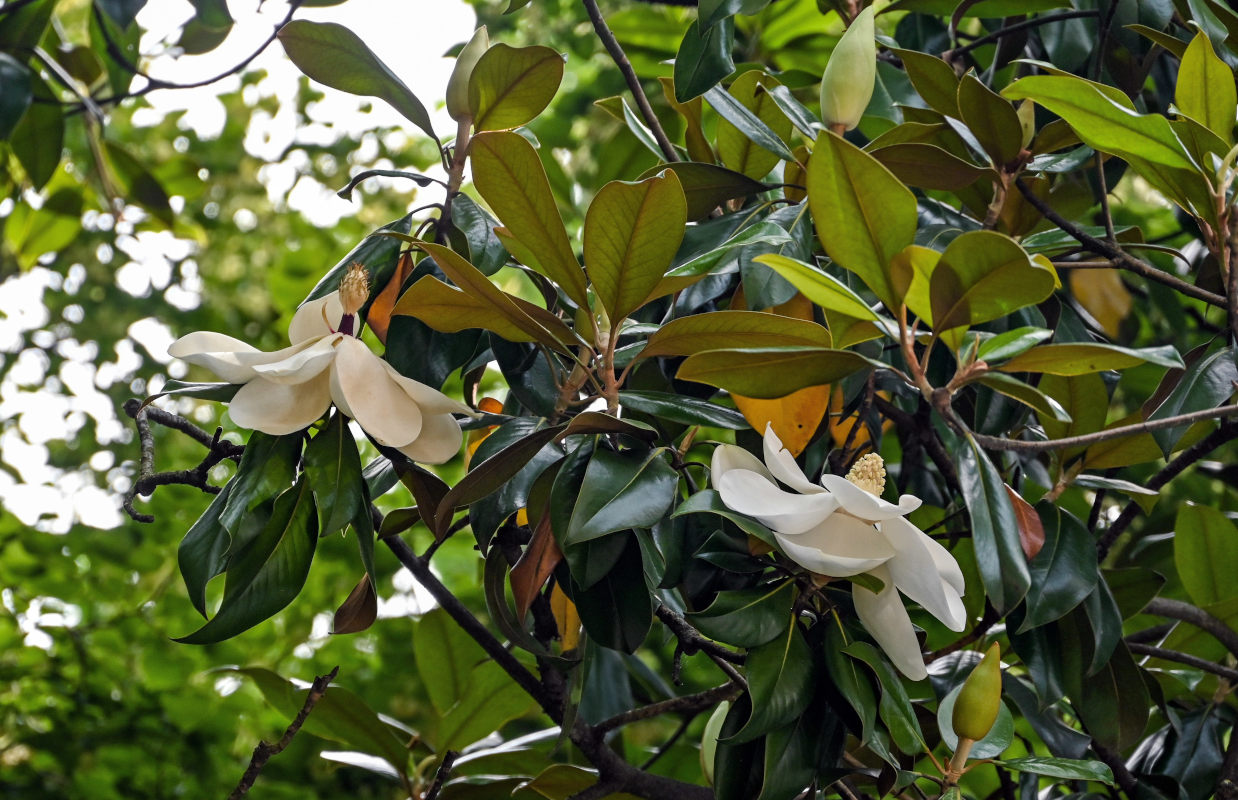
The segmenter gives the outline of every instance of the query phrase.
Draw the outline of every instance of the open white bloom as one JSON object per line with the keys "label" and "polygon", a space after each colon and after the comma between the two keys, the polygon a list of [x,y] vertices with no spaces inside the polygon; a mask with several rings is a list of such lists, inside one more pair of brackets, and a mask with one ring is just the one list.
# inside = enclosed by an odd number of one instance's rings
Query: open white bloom
{"label": "open white bloom", "polygon": [[278,436],[298,431],[324,416],[333,401],[342,413],[356,420],[378,443],[396,448],[415,461],[433,464],[448,461],[459,451],[463,433],[451,413],[472,413],[468,407],[428,386],[401,375],[353,335],[356,317],[369,292],[364,268],[354,264],[342,282],[339,291],[300,306],[289,327],[291,346],[268,354],[228,335],[204,331],[187,334],[169,346],[169,355],[208,368],[226,382],[243,384],[230,403],[231,418],[240,426]]}
{"label": "open white bloom", "polygon": [[964,589],[963,574],[948,551],[905,519],[905,515],[919,507],[920,499],[904,494],[896,505],[881,498],[886,474],[880,457],[873,453],[859,460],[847,476],[823,475],[820,485],[810,482],[768,425],[764,438],[765,464],[738,446],[722,445],[715,449],[712,461],[712,482],[727,507],[756,519],[771,529],[784,554],[808,570],[833,577],[848,577],[867,572],[882,581],[884,588],[877,594],[856,583],[852,596],[861,621],[900,671],[915,681],[927,676],[914,628],[899,593],[904,594],[956,632],[963,630],[967,618],[961,599]]}

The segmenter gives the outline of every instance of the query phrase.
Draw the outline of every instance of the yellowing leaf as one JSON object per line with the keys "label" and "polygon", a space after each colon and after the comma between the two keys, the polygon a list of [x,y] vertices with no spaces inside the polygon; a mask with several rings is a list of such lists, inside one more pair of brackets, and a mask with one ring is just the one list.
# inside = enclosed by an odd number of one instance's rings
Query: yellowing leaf
{"label": "yellowing leaf", "polygon": [[1072,294],[1079,302],[1097,321],[1108,336],[1117,339],[1121,322],[1128,316],[1133,306],[1133,298],[1122,282],[1117,269],[1081,269],[1070,271],[1068,279]]}
{"label": "yellowing leaf", "polygon": [[516,128],[532,120],[547,106],[557,90],[563,76],[564,64],[562,56],[553,49],[542,46],[515,48],[499,42],[484,53],[474,67],[469,80],[468,96],[475,127],[478,131]]}
{"label": "yellowing leaf", "polygon": [[561,636],[561,652],[566,652],[576,649],[579,645],[581,629],[581,621],[575,605],[566,595],[557,582],[552,591],[550,602],[552,613]]}

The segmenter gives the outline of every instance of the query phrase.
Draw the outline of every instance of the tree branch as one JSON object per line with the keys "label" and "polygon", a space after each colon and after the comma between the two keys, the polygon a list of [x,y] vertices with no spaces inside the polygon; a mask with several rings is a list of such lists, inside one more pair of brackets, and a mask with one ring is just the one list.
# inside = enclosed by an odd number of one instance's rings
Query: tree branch
{"label": "tree branch", "polygon": [[[1214,431],[1183,451],[1150,479],[1145,485],[1149,490],[1158,491],[1190,466],[1223,444],[1238,438],[1238,424],[1226,421]],[[1127,529],[1141,509],[1133,499],[1126,506],[1112,525],[1111,524],[1097,540],[1098,557],[1103,560],[1116,540]]]}
{"label": "tree branch", "polygon": [[227,800],[238,800],[248,793],[263,768],[270,758],[280,753],[289,745],[296,734],[301,728],[315,706],[324,695],[331,681],[337,676],[340,667],[336,666],[328,673],[315,679],[300,710],[277,743],[272,745],[262,741],[255,747],[249,765],[235,788]]}
{"label": "tree branch", "polygon": [[1116,267],[1132,272],[1150,280],[1164,284],[1190,297],[1221,308],[1227,308],[1226,298],[1198,287],[1157,268],[1150,263],[1134,257],[1098,238],[1091,236],[1079,226],[1061,216],[1026,186],[1021,179],[1016,179],[1015,184],[1028,203],[1091,251],[1108,257]]}
{"label": "tree branch", "polygon": [[988,449],[1014,452],[1031,453],[1085,446],[1117,438],[1190,424],[1199,421],[1234,416],[1238,416],[1238,405],[1229,405],[1151,421],[1116,427],[1088,434],[1041,441],[1032,441],[1001,438],[970,432],[975,441]]}
{"label": "tree branch", "polygon": [[1168,598],[1157,597],[1152,599],[1143,609],[1143,613],[1175,619],[1189,623],[1209,633],[1222,643],[1230,653],[1238,657],[1238,634],[1223,621],[1201,608],[1185,602]]}
{"label": "tree branch", "polygon": [[689,712],[696,714],[725,700],[732,700],[742,693],[744,687],[731,682],[693,694],[675,697],[627,711],[606,719],[594,726],[598,731],[607,732],[628,724],[658,716],[666,713]]}
{"label": "tree branch", "polygon": [[650,104],[638,77],[625,53],[605,21],[598,7],[596,0],[582,0],[594,29],[604,46],[623,75],[644,120],[657,141],[667,162],[676,162],[680,160],[678,155],[662,127]]}
{"label": "tree branch", "polygon": [[1223,677],[1231,682],[1238,681],[1238,670],[1233,669],[1202,658],[1181,652],[1150,645],[1127,641],[1130,652],[1180,663]]}
{"label": "tree branch", "polygon": [[962,55],[980,47],[997,41],[1013,33],[1039,26],[1074,18],[1098,16],[1098,12],[1094,10],[1082,10],[1057,13],[1035,18],[1006,26],[984,36],[974,40],[963,46],[955,48],[942,54],[943,60],[949,62],[956,56]]}

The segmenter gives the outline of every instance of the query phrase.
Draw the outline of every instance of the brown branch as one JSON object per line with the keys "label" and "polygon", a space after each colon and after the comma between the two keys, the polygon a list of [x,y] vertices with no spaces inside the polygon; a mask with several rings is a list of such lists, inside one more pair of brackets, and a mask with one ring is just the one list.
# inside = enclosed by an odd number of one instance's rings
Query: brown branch
{"label": "brown branch", "polygon": [[694,714],[716,705],[721,701],[734,699],[742,693],[743,687],[731,681],[713,688],[692,694],[670,698],[621,713],[602,721],[593,727],[600,731],[606,732],[628,724],[668,713],[687,712]]}
{"label": "brown branch", "polygon": [[[1158,491],[1192,465],[1206,456],[1219,446],[1238,438],[1238,423],[1224,422],[1217,429],[1182,452],[1144,484],[1149,490]],[[1103,560],[1116,540],[1127,529],[1142,508],[1133,499],[1126,506],[1112,525],[1111,524],[1097,540],[1098,557]]]}
{"label": "brown branch", "polygon": [[1017,440],[990,436],[972,432],[971,436],[985,448],[993,450],[1033,453],[1084,446],[1117,438],[1190,424],[1195,422],[1238,415],[1238,405],[1228,405],[1160,419],[1111,428],[1093,433],[1042,441]]}
{"label": "brown branch", "polygon": [[701,634],[680,615],[665,605],[659,605],[655,610],[655,614],[675,635],[683,643],[685,653],[690,655],[700,651],[732,663],[741,665],[745,663],[745,656],[719,644]]}
{"label": "brown branch", "polygon": [[1238,634],[1223,621],[1201,608],[1185,602],[1168,598],[1157,597],[1152,599],[1141,612],[1184,621],[1209,633],[1225,646],[1230,653],[1238,657]]}
{"label": "brown branch", "polygon": [[596,0],[582,0],[596,33],[624,77],[645,122],[654,136],[667,162],[676,162],[680,160],[673,146],[662,127],[652,108],[636,73],[613,33],[607,25],[598,7]]}
{"label": "brown branch", "polygon": [[1014,182],[1028,203],[1091,251],[1105,256],[1111,260],[1115,267],[1132,272],[1150,280],[1164,284],[1188,296],[1218,307],[1227,308],[1226,298],[1184,281],[1089,234],[1079,226],[1061,216],[1026,186],[1020,178]]}
{"label": "brown branch", "polygon": [[423,800],[436,800],[459,755],[458,751],[448,750],[443,756],[432,783],[427,791],[424,795]]}
{"label": "brown branch", "polygon": [[1064,12],[1038,17],[1009,25],[974,40],[965,45],[942,54],[942,58],[948,62],[955,56],[964,54],[984,45],[994,42],[1011,34],[1034,27],[1074,18],[1087,17],[1094,17],[1098,15],[1097,10],[1085,10]]}
{"label": "brown branch", "polygon": [[238,800],[248,793],[263,768],[270,758],[282,752],[301,728],[315,706],[324,695],[331,681],[337,676],[340,667],[336,666],[328,673],[315,679],[300,710],[277,743],[272,746],[261,740],[255,748],[249,764],[237,785],[227,800]]}
{"label": "brown branch", "polygon": [[1238,680],[1238,670],[1230,668],[1202,658],[1181,652],[1150,645],[1128,641],[1127,646],[1131,652],[1152,657],[1184,664],[1222,677],[1232,682]]}

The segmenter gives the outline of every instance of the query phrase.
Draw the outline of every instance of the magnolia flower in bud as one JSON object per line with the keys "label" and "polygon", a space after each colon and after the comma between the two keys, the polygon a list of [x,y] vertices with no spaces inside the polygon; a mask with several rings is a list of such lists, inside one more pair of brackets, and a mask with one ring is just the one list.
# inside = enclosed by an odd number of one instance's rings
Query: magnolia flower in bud
{"label": "magnolia flower in bud", "polygon": [[963,630],[967,618],[961,599],[964,589],[964,576],[950,553],[904,518],[921,505],[919,498],[904,494],[896,505],[881,498],[885,485],[885,467],[879,455],[869,454],[858,460],[847,476],[823,475],[819,485],[810,482],[768,425],[764,437],[764,463],[736,445],[721,445],[713,452],[711,480],[726,506],[766,524],[787,557],[810,571],[833,577],[851,577],[865,572],[881,580],[884,588],[877,594],[856,583],[852,595],[859,618],[898,669],[916,681],[927,675],[913,626],[901,599],[900,591],[956,632]]}
{"label": "magnolia flower in bud", "polygon": [[999,643],[994,642],[965,681],[956,700],[952,713],[952,727],[960,740],[968,739],[978,741],[985,738],[992,728],[1000,711],[1002,690]]}
{"label": "magnolia flower in bud", "polygon": [[446,107],[449,114],[457,122],[470,116],[469,101],[469,83],[474,67],[489,47],[488,33],[486,26],[481,26],[475,32],[473,36],[457,56],[455,65],[449,80],[446,93]]}
{"label": "magnolia flower in bud", "polygon": [[242,341],[220,333],[202,331],[184,335],[170,346],[169,355],[207,368],[229,383],[243,384],[230,403],[230,414],[236,425],[274,435],[283,435],[301,430],[322,417],[333,403],[381,444],[394,447],[415,461],[434,464],[450,460],[459,450],[463,434],[451,413],[472,413],[468,407],[419,382],[403,376],[360,341],[357,314],[368,298],[369,282],[364,267],[356,263],[345,275],[338,291],[300,306],[289,327],[290,347],[267,354]]}
{"label": "magnolia flower in bud", "polygon": [[822,117],[829,127],[842,126],[844,130],[854,129],[858,124],[873,95],[876,77],[876,50],[874,21],[875,9],[870,6],[855,17],[832,52],[823,75],[820,96]]}

